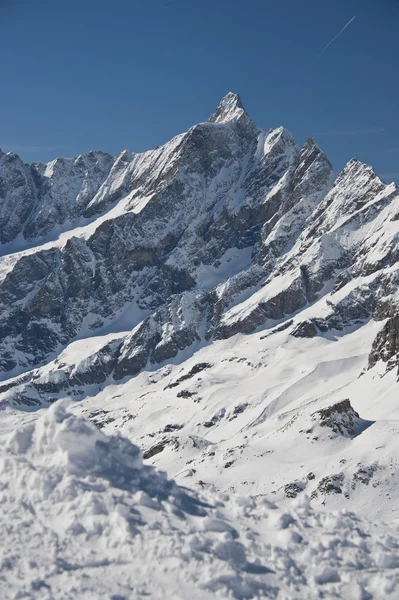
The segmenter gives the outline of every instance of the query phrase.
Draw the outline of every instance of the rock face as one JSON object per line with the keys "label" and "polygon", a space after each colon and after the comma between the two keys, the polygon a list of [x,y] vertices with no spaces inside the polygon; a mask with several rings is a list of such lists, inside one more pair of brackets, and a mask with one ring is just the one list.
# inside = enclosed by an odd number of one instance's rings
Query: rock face
{"label": "rock face", "polygon": [[2,244],[13,241],[20,234],[27,240],[43,237],[52,231],[57,226],[71,223],[80,217],[89,215],[92,202],[100,188],[109,175],[114,159],[104,152],[91,152],[73,159],[57,159],[48,164],[36,163],[30,166],[23,163],[18,156],[12,153],[6,154],[0,151],[0,204],[1,208],[0,225],[0,240]]}
{"label": "rock face", "polygon": [[376,338],[373,344],[369,357],[369,368],[373,367],[377,362],[381,360],[387,364],[387,369],[389,370],[399,365],[399,314],[394,314],[393,316],[389,317],[385,324]]}
{"label": "rock face", "polygon": [[[252,122],[236,93],[224,97],[211,118],[155,150],[139,154],[123,152],[115,158],[96,151],[73,159],[57,159],[47,164],[25,165],[15,154],[0,154],[0,240],[4,247],[0,265],[0,367],[4,378],[36,368],[23,378],[38,390],[58,390],[136,375],[148,365],[165,363],[187,348],[283,322],[313,303],[320,302],[320,315],[293,325],[294,337],[313,337],[337,329],[356,326],[372,318],[383,320],[395,312],[398,284],[399,194],[395,185],[385,186],[369,167],[353,159],[336,178],[329,161],[311,138],[300,149],[290,133],[283,128],[263,132]],[[126,332],[117,341],[105,344],[81,364],[65,367],[55,364],[45,376],[38,368],[56,357],[72,340],[113,331]],[[381,359],[397,357],[394,316],[374,344],[369,366]]]}
{"label": "rock face", "polygon": [[315,412],[311,417],[314,422],[321,427],[330,429],[335,434],[345,437],[352,438],[361,433],[373,423],[360,418],[359,414],[352,408],[350,401],[347,399],[333,405]]}

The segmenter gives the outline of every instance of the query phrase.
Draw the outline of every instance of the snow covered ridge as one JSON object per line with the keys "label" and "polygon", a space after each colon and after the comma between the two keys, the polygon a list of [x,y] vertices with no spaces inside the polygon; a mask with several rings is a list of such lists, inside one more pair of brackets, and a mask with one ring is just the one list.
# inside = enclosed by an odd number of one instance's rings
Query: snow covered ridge
{"label": "snow covered ridge", "polygon": [[[3,254],[0,258],[0,372],[3,380],[57,360],[65,348],[75,340],[116,332],[119,343],[96,350],[85,365],[77,365],[72,377],[58,368],[52,379],[66,387],[104,382],[109,375],[118,380],[173,359],[194,346],[271,326],[290,319],[324,297],[325,307],[295,325],[297,337],[319,334],[366,322],[371,318],[382,321],[389,317],[395,330],[398,282],[399,196],[396,185],[385,185],[370,168],[353,158],[337,177],[327,157],[310,138],[301,149],[284,126],[264,132],[253,123],[236,94],[228,93],[207,122],[198,124],[156,150],[138,154],[124,151],[114,158],[97,151],[72,159],[57,159],[46,165],[24,165],[14,153],[0,154],[0,230]],[[390,332],[381,339],[371,365],[381,356],[393,362],[398,349]]]}
{"label": "snow covered ridge", "polygon": [[293,502],[288,510],[261,497],[228,496],[209,489],[200,496],[177,485],[163,473],[143,464],[139,449],[125,438],[105,435],[88,421],[71,413],[64,400],[55,404],[34,421],[16,429],[0,452],[0,566],[0,596],[5,599],[20,597],[44,600],[85,599],[170,598],[279,598],[397,598],[399,590],[399,531],[397,526],[373,525],[349,512],[322,513],[312,509],[307,498]]}
{"label": "snow covered ridge", "polygon": [[[290,133],[281,127],[268,132],[260,130],[250,119],[237,95],[227,94],[209,121],[199,124],[157,149],[139,155],[124,151],[114,159],[96,152],[73,159],[58,159],[47,165],[26,165],[14,154],[2,154],[0,158],[0,209],[3,255],[0,259],[0,371],[17,373],[46,362],[74,339],[120,327],[122,319],[124,332],[131,330],[148,315],[165,306],[171,295],[186,293],[196,288],[208,292],[236,277],[223,296],[220,308],[226,310],[243,287],[257,286],[266,274],[261,266],[265,236],[296,204],[297,210],[290,218],[290,233],[285,226],[275,233],[274,254],[279,255],[289,241],[287,237],[297,236],[310,213],[331,187],[334,178],[329,161],[311,140],[301,151]],[[215,315],[215,326],[221,316]]]}

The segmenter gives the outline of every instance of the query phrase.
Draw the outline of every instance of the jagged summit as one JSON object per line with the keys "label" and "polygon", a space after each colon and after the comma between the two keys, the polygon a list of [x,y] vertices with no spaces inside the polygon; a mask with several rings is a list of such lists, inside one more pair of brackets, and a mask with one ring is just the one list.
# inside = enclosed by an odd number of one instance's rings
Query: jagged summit
{"label": "jagged summit", "polygon": [[317,149],[318,151],[322,151],[321,150],[319,146],[315,141],[313,137],[312,136],[308,138],[303,146],[303,150],[306,151]]}
{"label": "jagged summit", "polygon": [[246,114],[243,104],[239,95],[232,92],[229,92],[220,102],[216,109],[216,111],[208,120],[209,122],[216,123],[225,123],[240,118],[244,114]]}
{"label": "jagged summit", "polygon": [[[154,151],[136,154],[125,151],[114,157],[102,152],[90,152],[74,159],[58,159],[46,164],[27,165],[7,155],[0,161],[0,242],[18,244],[22,250],[0,260],[0,332],[0,368],[5,371],[22,370],[40,366],[83,332],[100,332],[118,319],[124,306],[130,316],[125,331],[138,327],[140,336],[120,345],[106,366],[115,377],[138,374],[149,361],[161,363],[202,338],[223,337],[253,330],[273,319],[280,319],[304,307],[340,269],[355,267],[351,262],[359,249],[348,250],[346,239],[319,238],[371,202],[376,195],[382,194],[381,208],[392,199],[368,167],[352,161],[336,179],[330,163],[311,137],[301,150],[290,132],[282,127],[263,132],[249,118],[238,95],[230,92],[223,98],[209,122],[213,124],[234,123],[233,127],[197,125]],[[291,273],[285,300],[276,302],[276,290],[264,292],[268,300],[259,303],[252,293],[281,272]],[[65,369],[61,378],[67,387],[74,385],[74,369]],[[185,320],[178,317],[184,306],[190,306]],[[296,279],[296,264],[300,264],[302,276]],[[238,299],[246,297],[248,303],[241,307]],[[95,370],[87,379],[103,376]],[[71,237],[79,238],[79,244],[69,242]],[[167,336],[169,321],[175,323]],[[290,248],[301,248],[292,255]],[[394,251],[386,260],[394,260]]]}

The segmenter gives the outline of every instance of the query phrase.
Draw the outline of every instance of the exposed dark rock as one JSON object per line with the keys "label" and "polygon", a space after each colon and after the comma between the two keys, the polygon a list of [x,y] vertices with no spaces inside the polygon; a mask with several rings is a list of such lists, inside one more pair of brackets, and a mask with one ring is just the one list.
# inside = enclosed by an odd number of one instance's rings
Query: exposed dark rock
{"label": "exposed dark rock", "polygon": [[227,462],[226,462],[224,466],[225,469],[226,467],[226,469],[231,467],[234,463],[236,461],[232,460]]}
{"label": "exposed dark rock", "polygon": [[316,490],[311,494],[311,498],[316,498],[319,493],[323,495],[338,494],[343,494],[344,473],[340,473],[336,474],[322,478],[319,483]]}
{"label": "exposed dark rock", "polygon": [[387,363],[387,369],[397,368],[399,364],[399,314],[395,314],[385,323],[375,339],[369,356],[369,368],[371,368],[380,360]]}
{"label": "exposed dark rock", "polygon": [[284,493],[287,498],[295,498],[302,492],[303,492],[306,487],[306,483],[300,481],[296,481],[285,485],[284,488]]}
{"label": "exposed dark rock", "polygon": [[179,440],[176,438],[165,438],[160,441],[147,450],[143,452],[143,458],[146,460],[151,458],[156,455],[160,453],[169,445],[173,447],[173,449],[177,449],[179,446]]}
{"label": "exposed dark rock", "polygon": [[223,408],[208,421],[204,422],[203,425],[204,427],[209,428],[215,426],[225,415],[225,409]]}
{"label": "exposed dark rock", "polygon": [[369,483],[373,478],[376,472],[379,468],[377,464],[374,464],[366,466],[362,466],[353,474],[352,489],[356,487],[357,482],[361,483],[365,485],[369,485]]}
{"label": "exposed dark rock", "polygon": [[177,386],[184,381],[190,379],[199,373],[203,371],[212,367],[213,366],[209,363],[198,363],[191,368],[189,372],[179,377],[176,381],[169,384],[165,387],[165,389],[172,388]]}
{"label": "exposed dark rock", "polygon": [[174,431],[177,431],[183,428],[185,426],[181,424],[169,424],[164,427],[164,433],[170,433]]}
{"label": "exposed dark rock", "polygon": [[234,407],[233,412],[229,420],[231,421],[232,420],[236,418],[246,410],[249,404],[247,403],[242,403]]}
{"label": "exposed dark rock", "polygon": [[304,321],[298,324],[292,332],[292,336],[300,338],[310,338],[315,337],[318,333],[317,328],[313,320],[307,320],[309,321]]}
{"label": "exposed dark rock", "polygon": [[[55,365],[51,376],[33,370],[26,380],[12,382],[18,402],[48,394],[74,393],[74,388],[102,384],[109,378],[120,380],[176,358],[181,351],[218,339],[268,326],[268,335],[292,326],[291,317],[326,294],[326,310],[300,322],[292,333],[296,337],[309,337],[361,325],[370,319],[389,319],[374,343],[370,358],[370,367],[381,358],[390,367],[398,363],[396,313],[399,278],[394,267],[399,260],[399,246],[396,237],[368,240],[358,232],[377,218],[398,197],[398,188],[385,186],[370,167],[352,159],[335,179],[328,159],[310,138],[300,150],[291,134],[282,127],[263,133],[251,120],[236,93],[226,95],[211,118],[145,155],[124,151],[115,158],[97,151],[72,159],[58,159],[48,164],[25,165],[16,155],[0,153],[0,243],[33,240],[38,248],[5,256],[0,287],[0,370],[23,372],[52,360],[70,341],[109,325],[123,314],[131,315],[130,333],[77,365]],[[56,234],[90,223],[98,215],[105,215],[82,237],[70,237],[64,245],[42,248],[43,236],[56,239]],[[230,256],[233,251],[248,257],[245,265]],[[208,267],[212,279],[203,276]],[[177,387],[184,378],[168,385]],[[349,240],[347,231],[357,232]],[[383,231],[382,224],[372,230]],[[229,276],[224,270],[229,263]]]}
{"label": "exposed dark rock", "polygon": [[348,437],[354,437],[374,423],[360,418],[359,414],[352,408],[350,401],[346,399],[331,406],[317,411],[311,415],[311,419],[316,422],[319,426],[329,428],[333,433]]}
{"label": "exposed dark rock", "polygon": [[101,429],[102,428],[106,425],[114,421],[115,420],[112,416],[107,416],[110,412],[106,410],[98,410],[89,414],[88,417],[95,425]]}
{"label": "exposed dark rock", "polygon": [[167,442],[163,441],[153,446],[148,450],[143,452],[143,458],[146,460],[150,458],[151,458],[157,454],[161,453],[163,451],[167,444]]}
{"label": "exposed dark rock", "polygon": [[215,336],[217,339],[230,337],[238,333],[248,333],[253,331],[264,324],[269,320],[279,320],[286,316],[293,314],[307,303],[306,293],[300,278],[293,281],[289,288],[278,293],[269,300],[265,302],[260,301],[250,312],[236,319],[229,323],[223,322],[216,329]]}
{"label": "exposed dark rock", "polygon": [[[182,390],[177,393],[177,397],[182,398],[190,398],[197,395],[197,392],[192,392],[188,390]],[[172,387],[174,387],[173,385]]]}

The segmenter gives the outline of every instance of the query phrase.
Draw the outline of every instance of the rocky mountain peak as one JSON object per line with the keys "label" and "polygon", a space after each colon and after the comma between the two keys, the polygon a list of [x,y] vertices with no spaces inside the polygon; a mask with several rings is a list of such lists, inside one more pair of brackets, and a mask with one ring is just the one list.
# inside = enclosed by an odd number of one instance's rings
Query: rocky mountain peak
{"label": "rocky mountain peak", "polygon": [[297,168],[296,175],[297,180],[303,180],[301,179],[310,173],[310,168],[323,168],[323,171],[328,172],[328,178],[332,172],[332,166],[326,155],[324,153],[315,142],[313,138],[309,138],[301,149],[299,159],[299,164]]}
{"label": "rocky mountain peak", "polygon": [[276,128],[269,131],[266,140],[266,150],[268,154],[271,152],[284,152],[290,149],[295,149],[298,154],[299,148],[295,139],[291,133],[285,127],[281,126]]}
{"label": "rocky mountain peak", "polygon": [[345,166],[337,179],[337,184],[343,183],[344,185],[353,184],[365,188],[372,183],[375,185],[383,186],[383,185],[380,179],[376,174],[372,167],[362,162],[356,158],[352,158]]}
{"label": "rocky mountain peak", "polygon": [[330,429],[334,434],[346,437],[354,437],[362,432],[373,423],[362,419],[352,406],[349,399],[345,399],[332,405],[317,411],[311,415],[311,419],[321,427]]}
{"label": "rocky mountain peak", "polygon": [[220,102],[216,109],[216,111],[208,120],[208,122],[215,123],[226,123],[233,120],[236,120],[246,113],[239,95],[232,92],[229,92]]}
{"label": "rocky mountain peak", "polygon": [[313,154],[324,154],[320,148],[315,141],[313,137],[309,137],[303,146],[301,150],[302,154],[306,155]]}

